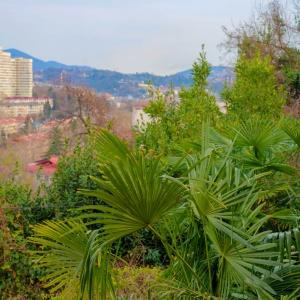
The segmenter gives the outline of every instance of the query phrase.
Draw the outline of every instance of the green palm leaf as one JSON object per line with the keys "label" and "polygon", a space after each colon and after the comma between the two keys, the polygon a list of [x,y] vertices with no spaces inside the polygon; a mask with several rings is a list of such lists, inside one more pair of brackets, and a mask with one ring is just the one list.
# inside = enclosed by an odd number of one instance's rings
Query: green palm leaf
{"label": "green palm leaf", "polygon": [[289,120],[288,120],[282,124],[282,128],[285,133],[291,138],[296,145],[297,145],[298,149],[300,149],[300,125],[299,120],[293,119]]}
{"label": "green palm leaf", "polygon": [[185,188],[175,182],[163,177],[163,169],[159,159],[150,158],[145,158],[142,153],[130,151],[125,144],[106,131],[102,131],[96,138],[98,147],[97,145],[98,156],[101,157],[101,153],[108,153],[111,149],[113,156],[106,155],[104,160],[100,158],[101,168],[103,179],[95,178],[91,178],[99,185],[99,189],[94,191],[86,191],[82,190],[81,193],[97,197],[105,202],[108,206],[102,205],[85,207],[82,209],[91,209],[96,212],[84,214],[82,218],[93,218],[95,222],[103,225],[102,230],[103,238],[107,241],[112,241],[143,228],[157,223],[173,208],[180,203],[185,193]]}
{"label": "green palm leaf", "polygon": [[42,279],[46,282],[45,286],[50,287],[53,292],[63,288],[71,288],[74,283],[78,286],[79,278],[86,249],[88,238],[85,225],[84,224],[72,221],[65,222],[53,221],[45,221],[47,222],[33,226],[34,236],[29,239],[30,241],[40,246],[41,250],[36,252],[34,257],[39,266],[47,268],[48,274]]}
{"label": "green palm leaf", "polygon": [[279,127],[275,126],[273,122],[265,120],[257,119],[251,119],[242,123],[238,126],[232,129],[232,133],[235,133],[236,137],[235,145],[239,147],[248,147],[252,148],[254,153],[256,157],[264,156],[265,152],[272,149],[275,150],[280,149],[287,144],[289,140],[287,135]]}
{"label": "green palm leaf", "polygon": [[[47,221],[33,227],[34,236],[29,238],[29,241],[40,246],[41,250],[34,252],[34,258],[37,264],[47,269],[47,275],[42,279],[45,283],[45,287],[51,288],[51,292],[63,291],[62,295],[68,299],[83,297],[87,296],[91,299],[106,299],[106,294],[113,294],[113,288],[109,271],[108,259],[105,250],[93,252],[97,256],[93,259],[96,263],[89,265],[86,259],[94,248],[90,246],[94,244],[98,236],[97,232],[88,232],[86,226],[80,222],[70,220],[66,222],[58,221]],[[82,278],[83,274],[87,274],[86,268],[90,268],[88,274],[93,275],[82,285]]]}
{"label": "green palm leaf", "polygon": [[300,266],[296,265],[286,264],[282,268],[278,268],[275,272],[280,279],[272,278],[269,276],[265,277],[264,281],[266,282],[276,291],[277,295],[281,295],[282,297],[279,296],[275,299],[279,299],[294,300],[299,299],[300,295],[300,288],[299,290],[300,282]]}

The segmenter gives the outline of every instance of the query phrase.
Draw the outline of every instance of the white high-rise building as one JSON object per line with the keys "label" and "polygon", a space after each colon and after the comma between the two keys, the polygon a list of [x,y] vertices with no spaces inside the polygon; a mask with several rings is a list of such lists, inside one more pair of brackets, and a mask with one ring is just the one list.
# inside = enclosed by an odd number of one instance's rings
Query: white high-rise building
{"label": "white high-rise building", "polygon": [[15,59],[16,73],[16,96],[27,97],[32,97],[33,82],[32,61],[31,59],[17,58]]}
{"label": "white high-rise building", "polygon": [[32,59],[19,58],[13,59],[9,53],[0,50],[0,98],[13,97],[17,96],[20,97],[32,97],[33,80],[32,63]]}
{"label": "white high-rise building", "polygon": [[9,97],[13,96],[16,92],[16,70],[14,62],[9,53],[4,52],[0,50],[0,97]]}

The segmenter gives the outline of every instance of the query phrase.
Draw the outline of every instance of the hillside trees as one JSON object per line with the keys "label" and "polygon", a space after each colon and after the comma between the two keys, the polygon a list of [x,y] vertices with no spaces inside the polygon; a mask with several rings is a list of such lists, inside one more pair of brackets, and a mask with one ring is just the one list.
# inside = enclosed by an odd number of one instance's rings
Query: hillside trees
{"label": "hillside trees", "polygon": [[51,117],[52,112],[52,108],[49,102],[49,101],[45,103],[43,111],[43,114],[47,120],[48,119]]}
{"label": "hillside trees", "polygon": [[83,128],[83,133],[87,133],[90,132],[92,126],[102,126],[106,123],[106,119],[105,114],[107,110],[107,100],[105,95],[100,95],[96,94],[96,92],[85,87],[81,87],[65,86],[64,91],[69,103],[68,102],[67,108],[64,112],[65,114],[74,118],[79,121]]}
{"label": "hillside trees", "polygon": [[57,126],[52,129],[50,137],[50,145],[47,154],[48,158],[49,157],[52,155],[61,155],[64,147],[64,142],[63,142],[61,129]]}
{"label": "hillside trees", "polygon": [[48,102],[45,106],[44,113],[47,116],[60,119],[71,117],[78,120],[80,124],[84,129],[91,125],[103,125],[106,121],[105,117],[107,110],[107,95],[96,93],[95,91],[84,86],[74,86],[67,83],[69,82],[59,82],[63,85],[47,87],[35,85],[34,90],[37,95],[43,97],[47,96],[53,99],[53,108],[51,109]]}
{"label": "hillside trees", "polygon": [[273,0],[266,6],[264,6],[256,11],[252,19],[247,22],[244,22],[232,29],[223,27],[226,39],[223,45],[228,51],[237,50],[238,54],[246,59],[251,59],[255,57],[258,51],[264,57],[269,57],[271,63],[275,69],[277,82],[279,85],[284,84],[288,92],[289,105],[294,105],[299,103],[299,98],[300,54],[299,50],[300,44],[299,17],[299,1],[294,1],[295,6],[294,8],[290,5],[285,6],[279,1]]}
{"label": "hillside trees", "polygon": [[216,104],[216,99],[207,89],[207,78],[210,72],[210,66],[207,61],[204,49],[200,54],[198,59],[193,65],[193,85],[188,89],[182,89],[179,95],[179,102],[175,98],[172,89],[166,94],[164,94],[158,90],[150,90],[150,94],[151,100],[149,106],[145,108],[145,112],[149,114],[152,120],[142,132],[138,133],[138,144],[148,149],[152,149],[165,154],[177,144],[189,139],[193,140],[194,138],[199,137],[201,130],[202,123],[208,121],[215,125],[220,115],[219,109]]}
{"label": "hillside trees", "polygon": [[229,116],[234,116],[240,119],[247,119],[251,116],[270,118],[279,118],[283,111],[283,106],[286,102],[284,89],[283,86],[278,86],[276,80],[274,67],[270,62],[270,58],[261,56],[261,55],[258,51],[255,56],[251,58],[247,58],[241,53],[235,67],[236,79],[232,87],[226,87],[222,93],[222,96],[226,102]]}

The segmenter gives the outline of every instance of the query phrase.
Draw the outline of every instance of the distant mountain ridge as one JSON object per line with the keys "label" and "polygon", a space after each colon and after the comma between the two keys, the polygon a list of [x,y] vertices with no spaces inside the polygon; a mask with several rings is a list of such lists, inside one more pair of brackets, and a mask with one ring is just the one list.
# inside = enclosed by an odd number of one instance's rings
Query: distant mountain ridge
{"label": "distant mountain ridge", "polygon": [[17,58],[21,57],[31,59],[33,60],[33,69],[34,71],[38,71],[47,69],[52,68],[64,68],[68,67],[67,65],[54,61],[45,61],[38,58],[32,56],[26,53],[16,49],[11,48],[13,49],[9,49],[3,50],[10,53],[12,58]]}
{"label": "distant mountain ridge", "polygon": [[[107,70],[98,69],[85,66],[73,66],[54,61],[45,61],[35,57],[16,49],[6,49],[5,51],[10,53],[13,58],[23,57],[33,59],[34,80],[38,82],[54,84],[59,82],[62,78],[71,83],[77,85],[84,85],[94,89],[99,92],[106,92],[116,96],[129,97],[141,97],[145,95],[145,90],[139,87],[139,84],[150,81],[156,86],[162,86],[166,87],[172,85],[176,87],[190,86],[192,83],[192,74],[191,70],[182,71],[172,75],[162,76],[156,75],[149,73],[136,73],[130,74]],[[221,91],[224,85],[225,81],[231,81],[233,76],[233,72],[231,68],[223,66],[212,66],[212,70],[208,80],[210,89],[217,94]]]}

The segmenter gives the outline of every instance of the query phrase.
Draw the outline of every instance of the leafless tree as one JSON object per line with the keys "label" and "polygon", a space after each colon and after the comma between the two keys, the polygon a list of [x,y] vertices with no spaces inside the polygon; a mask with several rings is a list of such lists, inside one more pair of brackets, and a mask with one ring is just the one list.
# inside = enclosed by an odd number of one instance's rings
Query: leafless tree
{"label": "leafless tree", "polygon": [[[277,0],[272,0],[266,7],[260,6],[249,21],[240,24],[232,29],[230,29],[224,26],[223,30],[226,36],[226,40],[221,45],[229,52],[236,49],[248,57],[252,57],[259,50],[261,54],[270,56],[275,66],[278,64],[278,59],[283,55],[291,56],[291,47],[296,47],[300,45],[299,32],[295,18],[297,13],[286,13],[290,10]],[[299,0],[295,0],[295,6],[300,3]]]}
{"label": "leafless tree", "polygon": [[70,103],[68,109],[64,113],[80,121],[84,128],[86,133],[89,133],[93,126],[104,126],[106,122],[107,108],[107,96],[103,94],[98,94],[94,91],[88,88],[84,87],[77,87],[68,85],[64,87],[64,91],[67,98]]}

